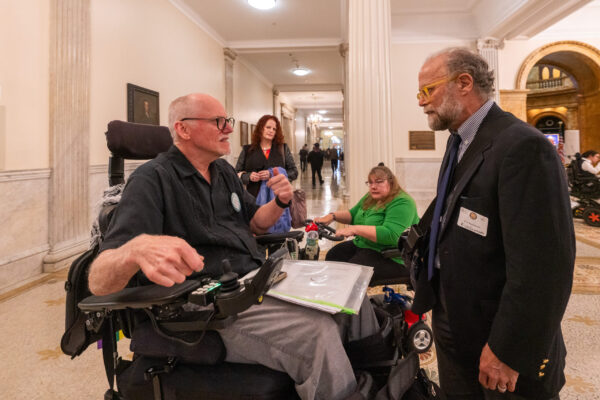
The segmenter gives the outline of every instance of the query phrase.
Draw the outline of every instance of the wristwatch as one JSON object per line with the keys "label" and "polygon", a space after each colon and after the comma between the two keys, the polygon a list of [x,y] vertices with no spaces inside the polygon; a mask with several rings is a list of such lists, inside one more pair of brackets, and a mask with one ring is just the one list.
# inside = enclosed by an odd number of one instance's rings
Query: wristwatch
{"label": "wristwatch", "polygon": [[332,217],[333,221],[337,221],[336,218],[335,214],[336,213],[332,212],[330,214]]}
{"label": "wristwatch", "polygon": [[279,198],[280,197],[276,196],[275,199],[277,206],[278,206],[283,209],[290,207],[292,200],[290,200],[287,204],[282,202]]}

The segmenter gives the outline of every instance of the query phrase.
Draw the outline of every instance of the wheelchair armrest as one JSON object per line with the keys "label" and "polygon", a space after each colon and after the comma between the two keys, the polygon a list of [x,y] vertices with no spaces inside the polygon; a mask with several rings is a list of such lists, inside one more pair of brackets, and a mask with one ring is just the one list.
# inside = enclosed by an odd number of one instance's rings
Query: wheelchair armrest
{"label": "wheelchair armrest", "polygon": [[279,244],[283,244],[287,238],[296,239],[299,243],[303,238],[305,232],[301,231],[290,231],[285,233],[269,234],[260,235],[254,236],[258,244],[263,245]]}
{"label": "wheelchair armrest", "polygon": [[78,303],[78,307],[83,311],[119,310],[129,308],[137,309],[173,303],[176,299],[185,295],[201,286],[201,282],[196,280],[189,280],[180,284],[176,284],[171,287],[167,287],[156,285],[150,285],[131,288],[126,288],[118,292],[112,294],[101,296],[90,296]]}
{"label": "wheelchair armrest", "polygon": [[390,258],[388,259],[394,258],[401,257],[402,253],[400,252],[402,251],[397,248],[392,248],[388,249],[385,249],[381,251],[381,255],[385,258]]}

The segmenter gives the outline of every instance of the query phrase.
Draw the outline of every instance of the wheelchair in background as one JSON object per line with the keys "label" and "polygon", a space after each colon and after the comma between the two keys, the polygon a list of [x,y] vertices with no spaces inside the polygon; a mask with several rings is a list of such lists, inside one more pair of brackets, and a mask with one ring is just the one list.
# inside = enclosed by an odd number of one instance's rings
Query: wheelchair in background
{"label": "wheelchair in background", "polygon": [[596,227],[600,227],[600,204],[597,200],[600,196],[600,179],[594,175],[586,171],[582,170],[581,166],[583,161],[580,153],[575,153],[575,159],[567,166],[567,172],[570,195],[576,199],[577,204],[572,210],[574,218],[582,218],[586,224]]}

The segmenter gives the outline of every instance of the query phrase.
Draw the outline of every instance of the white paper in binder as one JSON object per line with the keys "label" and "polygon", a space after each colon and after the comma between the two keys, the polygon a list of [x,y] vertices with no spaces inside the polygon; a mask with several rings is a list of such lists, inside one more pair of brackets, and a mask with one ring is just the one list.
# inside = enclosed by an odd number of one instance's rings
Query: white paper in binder
{"label": "white paper in binder", "polygon": [[286,301],[333,314],[341,312],[351,314],[358,314],[373,272],[372,267],[343,262],[321,261],[285,260],[281,271],[287,272],[287,277],[275,285],[268,291],[267,295]]}

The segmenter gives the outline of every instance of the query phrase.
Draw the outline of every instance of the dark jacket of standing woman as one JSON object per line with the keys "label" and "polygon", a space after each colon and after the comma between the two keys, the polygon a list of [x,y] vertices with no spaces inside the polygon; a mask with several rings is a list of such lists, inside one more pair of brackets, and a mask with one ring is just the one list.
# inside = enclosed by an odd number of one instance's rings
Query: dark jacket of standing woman
{"label": "dark jacket of standing woman", "polygon": [[242,181],[247,187],[248,192],[256,197],[258,193],[262,181],[254,182],[250,181],[249,177],[251,172],[256,172],[270,168],[277,167],[282,167],[286,170],[289,180],[292,181],[297,178],[298,172],[292,155],[287,145],[276,144],[274,143],[271,149],[268,160],[260,148],[249,145],[244,145],[236,165],[236,172],[243,172],[240,177]]}

